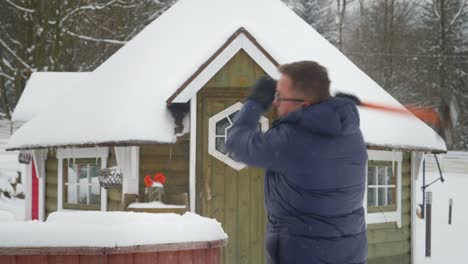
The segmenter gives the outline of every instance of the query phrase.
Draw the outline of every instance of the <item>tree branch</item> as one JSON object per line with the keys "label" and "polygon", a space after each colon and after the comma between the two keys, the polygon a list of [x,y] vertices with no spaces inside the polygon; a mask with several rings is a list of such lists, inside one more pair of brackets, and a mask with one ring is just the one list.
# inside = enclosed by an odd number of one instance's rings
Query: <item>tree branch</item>
{"label": "tree branch", "polygon": [[123,45],[127,43],[127,41],[123,41],[110,39],[96,38],[79,34],[78,34],[68,30],[63,32],[71,36],[86,40],[91,41],[97,42],[101,42],[113,44]]}
{"label": "tree branch", "polygon": [[62,26],[65,21],[72,17],[77,13],[87,10],[100,10],[105,8],[119,1],[115,0],[112,0],[107,3],[102,5],[96,4],[92,5],[94,4],[79,7],[67,12],[67,15],[64,16],[59,23],[60,26]]}
{"label": "tree branch", "polygon": [[31,9],[23,7],[19,5],[18,5],[10,0],[5,0],[7,3],[20,10],[26,12],[30,13],[34,13],[36,10]]}
{"label": "tree branch", "polygon": [[8,45],[1,39],[0,40],[0,44],[5,47],[6,50],[12,55],[26,68],[31,72],[33,72],[37,70],[33,68],[16,54],[12,49],[10,49]]}
{"label": "tree branch", "polygon": [[0,76],[2,76],[6,78],[11,81],[14,81],[14,77],[13,77],[2,72],[0,72]]}
{"label": "tree branch", "polygon": [[467,6],[468,0],[465,0],[460,6],[459,10],[457,12],[454,16],[450,23],[448,25],[446,29],[446,32],[448,32],[448,31],[453,25],[463,12],[465,7]]}
{"label": "tree branch", "polygon": [[433,4],[434,15],[435,13],[436,18],[440,20],[440,15],[437,9],[437,5],[435,1]]}

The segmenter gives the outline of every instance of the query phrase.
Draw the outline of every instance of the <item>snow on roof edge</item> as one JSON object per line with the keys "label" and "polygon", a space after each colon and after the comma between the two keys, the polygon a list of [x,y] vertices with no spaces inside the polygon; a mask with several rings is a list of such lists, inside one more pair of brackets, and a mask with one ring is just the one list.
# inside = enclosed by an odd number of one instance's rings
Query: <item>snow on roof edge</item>
{"label": "snow on roof edge", "polygon": [[156,141],[148,140],[130,140],[112,141],[92,142],[60,144],[41,144],[27,145],[8,147],[7,146],[6,151],[30,150],[35,149],[58,148],[62,148],[79,147],[83,148],[88,147],[102,147],[125,146],[130,146],[147,145],[170,144],[175,143],[177,139],[171,142]]}
{"label": "snow on roof edge", "polygon": [[426,148],[414,146],[406,145],[400,145],[380,144],[370,142],[366,142],[366,146],[370,149],[377,150],[393,150],[414,151],[428,152],[432,153],[437,154],[447,153],[448,151],[447,149],[433,148]]}

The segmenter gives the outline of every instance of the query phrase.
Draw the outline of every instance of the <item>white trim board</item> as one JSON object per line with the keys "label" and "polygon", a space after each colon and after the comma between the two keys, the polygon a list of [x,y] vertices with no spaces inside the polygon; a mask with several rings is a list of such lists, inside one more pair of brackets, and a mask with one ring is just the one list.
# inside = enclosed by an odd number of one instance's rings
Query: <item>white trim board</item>
{"label": "white trim board", "polygon": [[[25,196],[25,219],[23,220],[27,221],[32,219],[32,163],[35,161],[33,160],[28,164],[20,164],[22,165],[23,185]],[[37,199],[41,199],[40,195]],[[38,209],[41,210],[40,206]]]}
{"label": "white trim board", "polygon": [[[108,147],[97,147],[95,148],[70,148],[66,149],[62,148],[57,149],[57,153],[56,155],[58,162],[58,177],[57,200],[57,211],[63,211],[63,159],[86,158],[101,158],[101,169],[107,168],[107,162],[109,151]],[[101,186],[101,211],[107,211],[107,190]]]}
{"label": "white trim board", "polygon": [[195,94],[190,101],[190,150],[189,173],[189,194],[190,212],[196,213],[196,154],[197,132],[197,125],[196,127],[197,119],[197,95]]}
{"label": "white trim board", "polygon": [[[45,217],[46,191],[46,162],[47,158],[48,150],[31,150],[32,157],[32,161],[34,161],[35,168],[36,172],[36,175],[38,179],[38,221],[46,221]],[[32,184],[31,186],[31,197],[32,195]],[[30,169],[32,170],[32,165]],[[32,171],[31,173],[32,176]]]}
{"label": "white trim board", "polygon": [[195,96],[198,91],[203,88],[206,83],[225,65],[242,49],[269,75],[273,78],[278,79],[279,77],[279,73],[276,65],[243,33],[241,33],[202,71],[173,99],[172,103],[185,103]]}
{"label": "white trim board", "polygon": [[416,258],[415,254],[416,250],[416,239],[417,235],[416,230],[416,220],[417,222],[416,216],[418,207],[416,201],[416,197],[420,190],[417,186],[417,182],[419,171],[422,165],[424,154],[423,152],[419,152],[413,151],[415,152],[411,152],[411,197],[410,201],[411,201],[411,230],[411,263],[416,263]]}

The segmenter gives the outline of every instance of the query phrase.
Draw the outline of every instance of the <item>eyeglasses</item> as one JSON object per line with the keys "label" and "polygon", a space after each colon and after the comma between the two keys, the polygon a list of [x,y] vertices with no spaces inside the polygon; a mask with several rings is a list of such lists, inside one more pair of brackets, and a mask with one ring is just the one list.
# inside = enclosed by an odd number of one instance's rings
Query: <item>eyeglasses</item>
{"label": "eyeglasses", "polygon": [[302,99],[290,98],[284,98],[280,97],[279,93],[277,92],[276,92],[274,97],[274,101],[277,102],[285,101],[294,102],[301,102],[299,103],[309,102],[307,101]]}

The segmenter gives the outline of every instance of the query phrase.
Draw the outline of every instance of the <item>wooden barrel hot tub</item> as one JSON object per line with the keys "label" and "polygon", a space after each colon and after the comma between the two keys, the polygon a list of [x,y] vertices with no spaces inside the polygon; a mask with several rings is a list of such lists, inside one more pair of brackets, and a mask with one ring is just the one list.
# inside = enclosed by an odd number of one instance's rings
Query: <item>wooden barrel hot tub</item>
{"label": "wooden barrel hot tub", "polygon": [[0,264],[125,264],[219,264],[221,260],[220,249],[227,244],[228,238],[222,228],[220,223],[215,220],[187,212],[183,215],[173,214],[158,214],[127,212],[102,212],[94,211],[80,212],[54,212],[49,215],[46,222],[29,221],[23,222],[0,222]]}
{"label": "wooden barrel hot tub", "polygon": [[220,264],[220,251],[223,246],[227,244],[227,240],[218,240],[216,241],[193,242],[166,244],[137,246],[108,248],[89,248],[85,247],[75,248],[54,247],[42,248],[21,248],[17,247],[5,248],[0,248],[0,263],[5,264],[103,264],[169,264],[173,263],[182,264]]}

